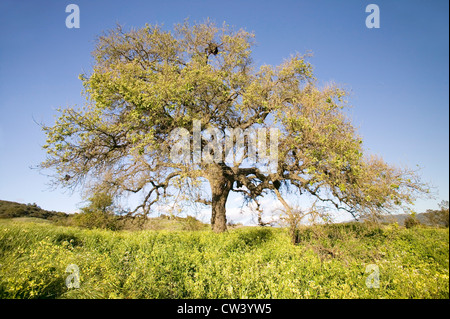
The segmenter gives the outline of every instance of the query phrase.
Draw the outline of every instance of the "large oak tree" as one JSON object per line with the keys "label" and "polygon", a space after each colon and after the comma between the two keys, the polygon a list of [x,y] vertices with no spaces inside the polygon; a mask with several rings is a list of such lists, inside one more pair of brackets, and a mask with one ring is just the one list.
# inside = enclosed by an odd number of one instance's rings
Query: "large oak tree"
{"label": "large oak tree", "polygon": [[[226,230],[226,203],[230,191],[241,192],[246,199],[255,201],[267,194],[274,194],[289,212],[290,208],[285,196],[288,191],[311,195],[357,217],[367,214],[378,214],[414,200],[415,195],[426,190],[414,172],[389,165],[380,158],[364,154],[361,140],[345,113],[347,91],[335,85],[319,87],[305,56],[293,55],[278,66],[256,65],[251,58],[254,35],[243,30],[234,30],[225,24],[220,27],[208,21],[192,25],[186,21],[167,31],[158,26],[147,25],[143,28],[124,31],[120,26],[98,37],[93,55],[95,62],[91,73],[81,75],[87,101],[84,107],[60,109],[55,125],[43,127],[47,137],[46,149],[49,157],[40,167],[54,169],[56,182],[65,187],[81,185],[90,192],[105,192],[113,196],[135,193],[142,193],[142,201],[131,213],[148,214],[156,203],[177,191],[190,196],[192,200],[211,205],[211,223],[213,231],[220,232]],[[265,170],[258,164],[248,165],[247,157],[251,155],[247,148],[230,163],[223,160],[227,154],[208,148],[209,142],[219,138],[203,139],[198,146],[204,155],[219,155],[222,161],[173,161],[170,155],[174,144],[173,131],[178,128],[190,133],[188,142],[191,153],[195,152],[195,141],[194,121],[200,124],[201,131],[213,127],[225,136],[231,131],[237,132],[259,128],[278,128],[276,169]],[[204,181],[210,184],[210,196],[205,197],[201,190]],[[269,140],[269,129],[266,135],[258,134],[260,146]],[[250,144],[251,138],[246,136],[244,145]],[[267,149],[268,154],[274,155],[274,149]]]}

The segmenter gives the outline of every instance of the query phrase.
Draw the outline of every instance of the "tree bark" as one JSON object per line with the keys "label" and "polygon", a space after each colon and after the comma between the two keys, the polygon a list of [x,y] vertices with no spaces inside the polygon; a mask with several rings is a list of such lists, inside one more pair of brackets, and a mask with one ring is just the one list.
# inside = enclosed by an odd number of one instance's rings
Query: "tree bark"
{"label": "tree bark", "polygon": [[209,181],[211,189],[212,196],[211,207],[212,205],[211,222],[211,226],[213,231],[217,233],[223,232],[227,230],[226,208],[226,204],[229,193],[233,184],[233,182],[225,176],[223,170],[216,167],[210,175]]}

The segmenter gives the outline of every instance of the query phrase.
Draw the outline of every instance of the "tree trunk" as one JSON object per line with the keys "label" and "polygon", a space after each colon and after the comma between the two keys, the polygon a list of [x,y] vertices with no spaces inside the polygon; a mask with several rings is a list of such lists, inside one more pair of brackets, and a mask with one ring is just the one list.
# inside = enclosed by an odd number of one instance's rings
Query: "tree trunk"
{"label": "tree trunk", "polygon": [[233,182],[226,178],[223,173],[221,169],[214,170],[216,174],[211,174],[209,178],[212,196],[211,207],[212,205],[211,224],[212,230],[217,233],[223,232],[227,230],[226,208],[226,204],[228,196],[232,186]]}
{"label": "tree trunk", "polygon": [[211,227],[214,232],[219,233],[226,231],[227,229],[226,222],[227,224],[226,213],[226,202],[228,195],[228,191],[220,194],[213,195],[213,198],[216,197],[216,200],[213,199],[212,204]]}

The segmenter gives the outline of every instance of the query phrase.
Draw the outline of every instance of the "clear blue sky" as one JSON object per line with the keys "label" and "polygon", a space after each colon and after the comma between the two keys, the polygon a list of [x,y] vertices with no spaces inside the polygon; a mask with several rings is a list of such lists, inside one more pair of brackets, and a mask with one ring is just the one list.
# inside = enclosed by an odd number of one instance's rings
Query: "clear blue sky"
{"label": "clear blue sky", "polygon": [[[84,104],[78,74],[90,71],[93,63],[90,53],[93,49],[95,37],[118,22],[126,27],[141,27],[146,23],[163,23],[167,29],[189,17],[191,21],[202,21],[208,17],[220,24],[224,21],[236,27],[255,32],[258,45],[254,51],[254,61],[259,64],[278,64],[293,53],[312,51],[314,56],[310,61],[315,67],[315,74],[321,82],[333,81],[349,88],[353,94],[351,99],[353,120],[364,140],[365,149],[380,155],[391,164],[422,167],[421,174],[424,180],[435,186],[438,191],[437,199],[418,202],[416,208],[419,212],[429,208],[436,208],[438,201],[449,198],[449,32],[448,1],[413,1],[409,0],[385,1],[373,0],[311,1],[140,1],[136,0],[118,1],[79,0],[63,1],[32,1],[0,0],[0,199],[37,204],[46,209],[73,212],[79,207],[81,199],[77,193],[71,195],[60,190],[49,191],[47,177],[30,168],[45,159],[45,153],[41,148],[46,138],[32,119],[50,124],[58,106],[71,106]],[[369,29],[365,27],[366,6],[372,2],[380,6],[380,29]],[[80,29],[67,29],[65,23],[67,15],[65,8],[71,2],[80,6]]]}

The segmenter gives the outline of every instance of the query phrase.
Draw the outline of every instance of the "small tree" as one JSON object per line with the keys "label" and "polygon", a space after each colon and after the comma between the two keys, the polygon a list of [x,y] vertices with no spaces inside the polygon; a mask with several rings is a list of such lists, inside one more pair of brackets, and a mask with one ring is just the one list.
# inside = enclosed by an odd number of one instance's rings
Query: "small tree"
{"label": "small tree", "polygon": [[410,228],[415,227],[421,224],[417,217],[416,211],[415,213],[414,211],[405,219],[404,224],[406,228]]}
{"label": "small tree", "polygon": [[118,216],[115,215],[114,210],[113,197],[105,193],[98,193],[89,198],[89,204],[81,209],[82,211],[81,213],[74,216],[73,218],[76,225],[89,228],[101,228],[105,229],[116,230],[120,229],[119,221]]}
{"label": "small tree", "polygon": [[317,201],[308,209],[303,209],[298,206],[292,207],[286,204],[285,208],[279,208],[275,210],[276,213],[279,217],[279,223],[283,226],[287,226],[289,234],[292,244],[297,244],[299,241],[298,231],[302,223],[309,223],[314,225],[320,222],[330,222],[330,216],[326,212],[325,208],[317,206]]}
{"label": "small tree", "polygon": [[449,227],[449,201],[444,201],[443,199],[439,205],[440,209],[438,210],[428,210],[425,214],[427,221],[431,224],[435,226],[441,225],[445,227]]}

